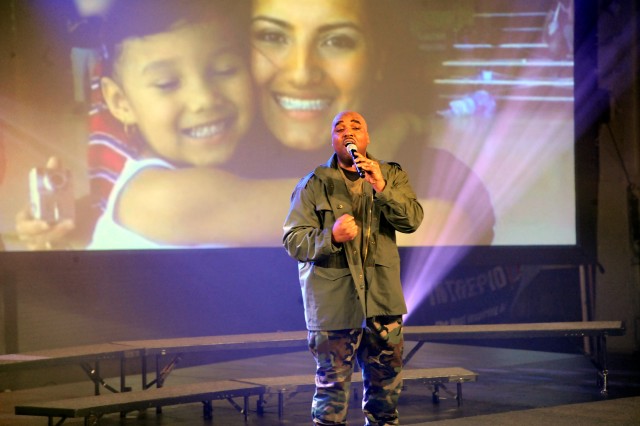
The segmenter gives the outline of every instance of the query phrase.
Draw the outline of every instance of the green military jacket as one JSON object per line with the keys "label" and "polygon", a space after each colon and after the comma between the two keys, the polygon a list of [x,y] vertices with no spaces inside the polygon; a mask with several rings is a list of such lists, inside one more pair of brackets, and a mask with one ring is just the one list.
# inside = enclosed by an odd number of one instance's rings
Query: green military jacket
{"label": "green military jacket", "polygon": [[366,181],[363,190],[371,208],[367,223],[363,224],[363,233],[367,233],[366,260],[363,266],[362,248],[351,241],[337,245],[331,242],[332,228],[337,218],[345,214],[353,215],[352,200],[334,154],[326,164],[318,167],[298,183],[291,196],[291,206],[284,224],[283,244],[289,255],[298,261],[299,277],[302,290],[307,328],[311,330],[335,330],[361,327],[365,318],[382,315],[401,315],[407,312],[400,280],[400,259],[396,242],[395,232],[411,233],[417,229],[423,218],[423,210],[408,180],[408,176],[398,164],[379,162],[386,184],[384,190],[377,194]]}

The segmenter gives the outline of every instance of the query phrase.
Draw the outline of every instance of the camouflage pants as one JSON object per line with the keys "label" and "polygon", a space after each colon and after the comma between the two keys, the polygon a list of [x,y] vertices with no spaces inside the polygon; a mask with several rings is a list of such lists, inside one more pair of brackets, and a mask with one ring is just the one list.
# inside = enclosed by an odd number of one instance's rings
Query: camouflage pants
{"label": "camouflage pants", "polygon": [[316,389],[312,404],[312,417],[315,425],[321,426],[330,425],[345,425],[347,413],[353,367],[356,359],[362,371],[364,390],[362,407],[367,425],[399,425],[397,405],[402,385],[401,373],[404,341],[402,331],[402,316],[381,316],[367,319],[365,328],[333,331],[310,331],[308,338],[309,348],[316,361]]}

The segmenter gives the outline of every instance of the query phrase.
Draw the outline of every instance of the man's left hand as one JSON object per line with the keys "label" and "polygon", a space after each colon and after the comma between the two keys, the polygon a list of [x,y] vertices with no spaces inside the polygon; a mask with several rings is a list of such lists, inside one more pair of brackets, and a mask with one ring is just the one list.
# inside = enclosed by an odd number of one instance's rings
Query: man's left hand
{"label": "man's left hand", "polygon": [[386,185],[386,183],[382,174],[379,163],[376,161],[363,157],[363,161],[359,162],[358,165],[365,173],[365,180],[371,184],[373,188],[376,192],[382,192]]}

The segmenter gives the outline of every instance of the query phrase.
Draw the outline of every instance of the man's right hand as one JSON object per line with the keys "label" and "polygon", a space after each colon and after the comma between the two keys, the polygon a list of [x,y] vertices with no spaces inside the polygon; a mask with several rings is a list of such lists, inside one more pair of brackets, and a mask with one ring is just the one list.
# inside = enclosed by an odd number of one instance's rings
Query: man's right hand
{"label": "man's right hand", "polygon": [[332,231],[332,243],[341,243],[352,240],[358,235],[359,229],[355,221],[354,217],[348,214],[344,214],[336,220],[333,226]]}

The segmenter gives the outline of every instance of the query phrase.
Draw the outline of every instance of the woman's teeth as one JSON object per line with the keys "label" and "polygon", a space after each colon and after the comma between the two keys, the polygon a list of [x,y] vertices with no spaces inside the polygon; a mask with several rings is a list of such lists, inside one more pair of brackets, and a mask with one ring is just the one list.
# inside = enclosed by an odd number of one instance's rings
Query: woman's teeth
{"label": "woman's teeth", "polygon": [[325,108],[329,105],[329,101],[322,99],[303,99],[280,96],[277,96],[276,99],[280,106],[286,110],[301,110],[312,111],[321,110]]}

